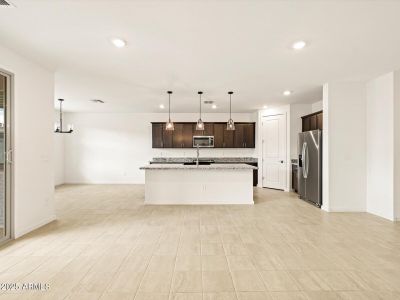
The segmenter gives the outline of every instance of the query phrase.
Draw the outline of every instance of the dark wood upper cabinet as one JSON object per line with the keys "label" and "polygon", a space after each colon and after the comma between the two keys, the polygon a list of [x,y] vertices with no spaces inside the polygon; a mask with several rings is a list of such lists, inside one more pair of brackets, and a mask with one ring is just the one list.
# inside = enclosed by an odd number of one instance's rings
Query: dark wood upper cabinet
{"label": "dark wood upper cabinet", "polygon": [[196,123],[195,123],[192,125],[193,129],[193,136],[213,136],[214,134],[214,128],[213,123],[204,123],[204,130],[200,131],[201,130],[196,130]]}
{"label": "dark wood upper cabinet", "polygon": [[179,124],[175,123],[174,125],[174,129],[172,134],[173,138],[173,148],[183,148],[183,124]]}
{"label": "dark wood upper cabinet", "polygon": [[255,146],[255,127],[253,123],[236,123],[235,125],[234,138],[234,147],[237,148],[254,148]]}
{"label": "dark wood upper cabinet", "polygon": [[[227,130],[226,125],[225,123],[224,126],[224,137],[223,148],[235,148],[234,141],[234,135],[235,131],[231,130]],[[242,148],[241,146],[240,148]]]}
{"label": "dark wood upper cabinet", "polygon": [[245,148],[255,148],[255,138],[256,140],[255,133],[255,124],[245,124],[244,129],[244,136]]}
{"label": "dark wood upper cabinet", "polygon": [[164,147],[163,142],[163,124],[159,123],[160,124],[153,124],[152,129],[152,142],[153,148],[162,148]]}
{"label": "dark wood upper cabinet", "polygon": [[321,130],[323,129],[323,113],[322,112],[318,114],[317,115],[317,128]]}
{"label": "dark wood upper cabinet", "polygon": [[212,123],[205,123],[205,127],[204,134],[206,136],[213,136],[214,134],[214,124]]}
{"label": "dark wood upper cabinet", "polygon": [[196,123],[189,122],[183,123],[174,123],[174,131],[169,131],[165,130],[165,123],[156,123],[152,123],[152,142],[153,148],[192,148],[192,142],[193,136],[214,136],[214,148],[255,148],[255,123],[235,123],[236,130],[232,131],[226,130],[226,123],[219,122],[211,123],[212,122],[205,123],[205,127],[203,131],[199,131],[195,129]]}
{"label": "dark wood upper cabinet", "polygon": [[302,117],[302,130],[303,132],[313,130],[319,129],[322,130],[323,128],[323,113],[322,111],[318,111],[318,112],[313,113]]}
{"label": "dark wood upper cabinet", "polygon": [[302,130],[303,132],[311,130],[310,118],[306,117],[308,118],[302,118]]}
{"label": "dark wood upper cabinet", "polygon": [[193,128],[192,123],[175,123],[174,127],[173,136],[173,148],[191,148],[192,146]]}
{"label": "dark wood upper cabinet", "polygon": [[165,123],[162,123],[163,131],[163,148],[173,148],[173,131],[169,131],[165,129]]}
{"label": "dark wood upper cabinet", "polygon": [[244,139],[245,124],[235,124],[234,139],[234,147],[237,148],[245,148],[245,137]]}
{"label": "dark wood upper cabinet", "polygon": [[310,126],[311,130],[317,129],[317,115],[314,115],[310,116]]}
{"label": "dark wood upper cabinet", "polygon": [[192,148],[193,144],[193,128],[192,124],[188,123],[184,123],[186,124],[183,124],[183,128],[182,132],[183,138],[182,137],[183,148]]}
{"label": "dark wood upper cabinet", "polygon": [[224,146],[224,126],[226,126],[225,124],[219,123],[215,123],[213,124],[214,142],[214,147],[217,148],[223,148]]}

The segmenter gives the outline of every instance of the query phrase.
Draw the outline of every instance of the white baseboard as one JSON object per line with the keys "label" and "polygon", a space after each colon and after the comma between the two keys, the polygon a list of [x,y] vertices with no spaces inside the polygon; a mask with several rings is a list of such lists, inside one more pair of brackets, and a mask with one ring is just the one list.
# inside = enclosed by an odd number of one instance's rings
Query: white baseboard
{"label": "white baseboard", "polygon": [[99,181],[79,181],[75,182],[69,181],[71,182],[65,182],[64,185],[144,185],[145,183],[144,181],[136,182],[117,182]]}
{"label": "white baseboard", "polygon": [[56,220],[56,215],[54,215],[50,217],[43,220],[39,222],[34,225],[30,226],[16,232],[14,230],[14,237],[15,239],[23,236],[24,235],[29,233],[51,222],[55,220]]}
{"label": "white baseboard", "polygon": [[366,213],[367,211],[365,210],[353,208],[339,208],[341,207],[337,208],[337,207],[335,208],[331,208],[330,207],[329,212],[334,212],[341,213],[339,212],[348,213]]}
{"label": "white baseboard", "polygon": [[328,212],[330,212],[330,211],[329,207],[323,204],[322,203],[321,210]]}

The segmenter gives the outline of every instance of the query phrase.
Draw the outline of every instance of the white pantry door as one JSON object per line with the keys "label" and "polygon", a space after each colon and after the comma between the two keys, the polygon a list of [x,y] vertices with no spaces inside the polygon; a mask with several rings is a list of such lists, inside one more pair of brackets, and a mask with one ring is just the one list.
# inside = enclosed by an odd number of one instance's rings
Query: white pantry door
{"label": "white pantry door", "polygon": [[286,115],[280,114],[278,115],[262,117],[263,138],[262,139],[263,171],[262,186],[264,187],[284,190],[286,188],[287,172],[287,166],[286,157],[287,153],[286,132]]}

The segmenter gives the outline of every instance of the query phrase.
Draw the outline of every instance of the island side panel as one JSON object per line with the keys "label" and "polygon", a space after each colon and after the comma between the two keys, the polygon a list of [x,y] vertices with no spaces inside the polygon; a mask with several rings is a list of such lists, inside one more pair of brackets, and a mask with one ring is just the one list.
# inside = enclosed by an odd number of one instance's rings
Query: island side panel
{"label": "island side panel", "polygon": [[145,204],[171,204],[184,205],[205,204],[209,205],[220,204],[254,204],[252,180],[253,180],[252,169],[225,169],[221,170],[215,169],[192,169],[186,170],[182,169],[152,170],[147,169],[145,175]]}

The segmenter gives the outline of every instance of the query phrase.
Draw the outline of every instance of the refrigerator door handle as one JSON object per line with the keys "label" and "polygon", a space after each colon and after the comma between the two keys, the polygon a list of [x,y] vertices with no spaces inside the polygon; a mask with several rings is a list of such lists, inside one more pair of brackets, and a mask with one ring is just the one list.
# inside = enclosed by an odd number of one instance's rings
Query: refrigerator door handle
{"label": "refrigerator door handle", "polygon": [[306,177],[304,178],[307,178],[309,173],[309,155],[308,146],[306,142],[305,153],[306,161],[305,165],[306,173]]}
{"label": "refrigerator door handle", "polygon": [[307,178],[306,171],[305,166],[306,168],[306,158],[305,154],[306,144],[307,143],[303,142],[302,151],[301,156],[302,154],[302,167],[303,177],[306,178]]}

